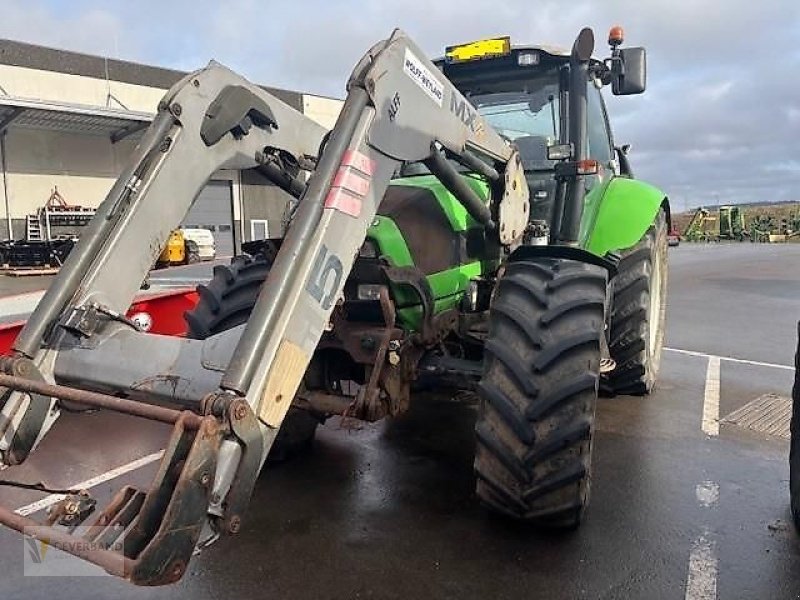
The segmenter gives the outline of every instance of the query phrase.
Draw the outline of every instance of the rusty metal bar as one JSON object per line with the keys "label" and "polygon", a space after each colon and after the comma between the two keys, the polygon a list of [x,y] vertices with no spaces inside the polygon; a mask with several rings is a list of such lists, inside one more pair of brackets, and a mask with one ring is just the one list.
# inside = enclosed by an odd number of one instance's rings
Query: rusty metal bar
{"label": "rusty metal bar", "polygon": [[189,411],[181,411],[159,406],[152,405],[104,394],[36,381],[0,373],[0,386],[24,392],[53,397],[92,407],[104,409],[171,424],[175,424],[181,416],[185,416],[184,425],[192,429],[199,429],[203,417]]}
{"label": "rusty metal bar", "polygon": [[354,403],[355,398],[331,394],[319,391],[303,391],[298,396],[296,401],[299,405],[303,405],[319,413],[335,415],[346,415]]}
{"label": "rusty metal bar", "polygon": [[0,506],[0,523],[19,532],[44,542],[49,545],[99,566],[111,574],[122,578],[126,577],[125,566],[126,561],[135,562],[119,553],[94,547],[84,539],[72,535],[55,528],[43,525],[30,518],[19,515],[7,508]]}

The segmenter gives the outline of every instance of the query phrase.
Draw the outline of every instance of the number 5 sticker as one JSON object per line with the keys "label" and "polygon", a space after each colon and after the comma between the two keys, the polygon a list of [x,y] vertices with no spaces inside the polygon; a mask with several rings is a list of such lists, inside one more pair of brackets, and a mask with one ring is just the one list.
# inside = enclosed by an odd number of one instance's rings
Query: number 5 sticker
{"label": "number 5 sticker", "polygon": [[[332,306],[343,275],[343,266],[339,258],[334,254],[329,252],[328,248],[323,243],[315,259],[311,275],[306,286],[306,290],[321,306],[325,310],[329,310]],[[333,281],[326,293],[326,290],[332,272],[333,274]]]}

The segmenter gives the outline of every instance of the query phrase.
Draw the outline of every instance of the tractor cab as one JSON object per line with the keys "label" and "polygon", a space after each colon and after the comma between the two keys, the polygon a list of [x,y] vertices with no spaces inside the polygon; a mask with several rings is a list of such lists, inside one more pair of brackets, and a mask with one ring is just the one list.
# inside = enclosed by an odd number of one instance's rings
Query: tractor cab
{"label": "tractor cab", "polygon": [[[590,29],[583,30],[571,49],[548,46],[512,46],[509,36],[446,47],[445,57],[432,61],[463,95],[443,97],[442,108],[457,116],[477,137],[490,128],[514,145],[519,153],[530,193],[529,228],[525,243],[576,245],[586,194],[615,175],[632,176],[624,151],[615,149],[601,90],[610,83],[615,95],[639,94],[645,90],[645,48],[620,48],[624,36],[620,27],[613,27],[608,37],[612,56],[603,60],[592,56],[595,41]],[[441,281],[446,283],[448,302],[455,303],[471,280],[466,272],[481,262],[497,259],[497,246],[484,243],[483,228],[432,173],[427,163],[405,163],[385,193],[375,221],[367,234],[367,256],[359,257],[358,264],[389,253],[389,249],[401,243],[409,266],[413,265],[435,290]],[[398,315],[407,325],[418,326],[420,297],[396,286],[393,292],[400,308]],[[484,201],[492,192],[484,177],[450,155],[450,164]]]}
{"label": "tractor cab", "polygon": [[[603,85],[611,84],[615,95],[639,94],[645,90],[645,48],[619,48],[623,40],[622,28],[614,26],[609,35],[612,56],[604,60],[590,57],[585,75],[572,76],[572,70],[579,70],[571,50],[552,46],[512,46],[509,37],[489,39],[448,47],[444,57],[434,62],[467,98],[478,113],[473,115],[469,107],[455,105],[450,107],[475,129],[483,127],[483,121],[514,144],[520,153],[531,193],[531,219],[553,223],[559,221],[558,182],[555,175],[558,162],[564,159],[578,159],[576,151],[583,143],[575,137],[585,137],[585,157],[596,162],[595,172],[583,180],[588,189],[612,175],[630,175],[624,151],[615,149],[601,92]],[[571,112],[569,97],[572,90],[578,98],[585,97],[585,102],[578,102],[581,114]],[[572,119],[575,129],[569,130]]]}

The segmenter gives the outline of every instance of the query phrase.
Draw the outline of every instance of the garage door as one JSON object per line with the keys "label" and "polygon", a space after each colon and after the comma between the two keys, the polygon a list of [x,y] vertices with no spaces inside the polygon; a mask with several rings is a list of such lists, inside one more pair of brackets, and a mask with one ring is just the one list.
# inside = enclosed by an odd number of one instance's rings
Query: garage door
{"label": "garage door", "polygon": [[216,245],[216,253],[218,257],[233,255],[232,187],[230,181],[210,181],[198,196],[183,223],[186,228],[206,228],[213,233]]}

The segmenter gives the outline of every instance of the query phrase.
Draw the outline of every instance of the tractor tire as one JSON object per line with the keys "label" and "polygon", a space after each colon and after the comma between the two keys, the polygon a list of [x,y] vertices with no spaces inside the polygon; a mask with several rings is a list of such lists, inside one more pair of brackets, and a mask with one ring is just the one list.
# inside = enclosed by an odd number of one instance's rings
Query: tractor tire
{"label": "tractor tire", "polygon": [[[220,265],[214,267],[212,280],[207,284],[198,286],[199,301],[193,310],[184,314],[188,327],[187,337],[194,339],[203,339],[245,323],[248,319],[263,284],[271,267],[271,262],[262,255],[233,257],[230,266]],[[269,462],[282,462],[300,454],[311,447],[320,418],[306,410],[291,406],[281,426],[268,456]]]}
{"label": "tractor tire", "polygon": [[662,209],[651,227],[637,244],[623,254],[618,267],[618,274],[612,283],[613,293],[610,321],[609,349],[611,357],[616,363],[616,367],[607,377],[606,385],[614,394],[645,395],[653,391],[659,370],[664,339],[668,267],[667,263],[668,241],[667,237],[668,229],[666,214]]}
{"label": "tractor tire", "polygon": [[792,400],[791,435],[789,461],[790,465],[790,495],[791,511],[796,529],[800,533],[800,323],[798,323],[798,344],[795,359],[795,375],[792,393]]}
{"label": "tractor tire", "polygon": [[496,288],[490,311],[489,330],[484,352],[484,373],[478,388],[480,406],[476,429],[477,446],[475,460],[477,496],[489,508],[516,519],[551,528],[572,528],[578,525],[587,506],[590,494],[592,437],[598,387],[608,276],[604,268],[568,259],[542,258],[509,263]]}

